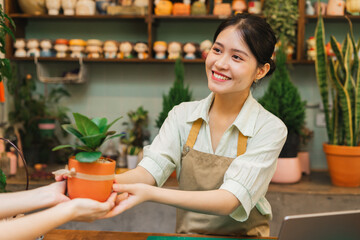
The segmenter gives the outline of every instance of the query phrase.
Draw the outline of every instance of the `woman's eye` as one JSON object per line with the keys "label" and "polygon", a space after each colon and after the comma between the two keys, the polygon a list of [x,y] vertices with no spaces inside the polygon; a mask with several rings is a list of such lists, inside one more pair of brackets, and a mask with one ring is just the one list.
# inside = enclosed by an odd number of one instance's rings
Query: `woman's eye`
{"label": "woman's eye", "polygon": [[220,49],[214,47],[213,50],[214,52],[219,53],[221,52]]}
{"label": "woman's eye", "polygon": [[242,58],[241,57],[237,55],[233,55],[233,58],[236,60],[242,60]]}

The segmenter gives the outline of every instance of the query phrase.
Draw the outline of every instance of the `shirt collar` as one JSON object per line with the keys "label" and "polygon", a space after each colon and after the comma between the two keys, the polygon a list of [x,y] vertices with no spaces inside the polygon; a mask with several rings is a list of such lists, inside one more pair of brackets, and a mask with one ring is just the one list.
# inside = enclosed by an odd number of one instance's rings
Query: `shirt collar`
{"label": "shirt collar", "polygon": [[[253,97],[250,91],[249,94],[240,112],[235,120],[232,125],[238,128],[239,131],[245,136],[253,137],[254,133],[254,129],[255,125],[260,109],[259,104]],[[210,92],[210,95],[204,99],[200,101],[198,105],[193,112],[187,119],[187,123],[193,122],[200,118],[202,118],[208,124],[209,117],[208,113],[214,98],[214,94]]]}

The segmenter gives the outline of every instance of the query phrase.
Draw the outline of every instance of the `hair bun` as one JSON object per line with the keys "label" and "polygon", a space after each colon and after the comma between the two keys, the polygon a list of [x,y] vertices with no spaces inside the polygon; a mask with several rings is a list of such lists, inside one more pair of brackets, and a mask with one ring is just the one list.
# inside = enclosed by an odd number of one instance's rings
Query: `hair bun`
{"label": "hair bun", "polygon": [[270,64],[270,68],[267,74],[266,75],[266,76],[270,76],[275,70],[276,69],[276,65],[273,59],[271,57],[268,62]]}

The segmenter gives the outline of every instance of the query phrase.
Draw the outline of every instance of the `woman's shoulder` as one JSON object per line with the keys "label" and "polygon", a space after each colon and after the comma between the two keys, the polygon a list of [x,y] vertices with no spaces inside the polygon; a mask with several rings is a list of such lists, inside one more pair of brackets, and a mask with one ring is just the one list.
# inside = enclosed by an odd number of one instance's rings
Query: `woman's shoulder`
{"label": "woman's shoulder", "polygon": [[287,131],[287,128],[283,121],[272,113],[267,110],[259,103],[259,112],[258,119],[261,120],[257,123],[259,123],[258,127],[260,128],[265,127],[273,129],[274,131],[278,131],[280,129]]}

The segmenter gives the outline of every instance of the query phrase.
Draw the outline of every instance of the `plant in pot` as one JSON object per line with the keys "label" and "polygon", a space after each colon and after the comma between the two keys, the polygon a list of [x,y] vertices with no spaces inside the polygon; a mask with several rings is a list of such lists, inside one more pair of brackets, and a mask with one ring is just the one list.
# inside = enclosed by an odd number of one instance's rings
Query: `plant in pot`
{"label": "plant in pot", "polygon": [[53,173],[68,176],[67,184],[68,194],[70,198],[90,198],[104,203],[111,194],[115,171],[116,162],[114,160],[102,157],[102,153],[98,150],[105,141],[122,136],[124,134],[118,134],[114,131],[109,131],[110,127],[122,117],[116,119],[109,124],[106,118],[95,118],[91,119],[79,113],[73,113],[75,125],[69,124],[61,125],[65,130],[77,138],[81,144],[77,145],[61,145],[53,149],[53,151],[65,148],[74,148],[79,151],[76,155],[69,158],[68,169],[60,170]]}
{"label": "plant in pot", "polygon": [[[127,126],[126,137],[120,139],[121,143],[127,145],[127,160],[128,168],[134,168],[137,164],[138,158],[142,158],[142,149],[144,145],[144,142],[149,141],[149,133],[146,129],[148,122],[148,111],[144,110],[142,106],[139,106],[136,111],[129,111],[127,114],[129,118],[130,122],[124,122],[123,125]],[[136,161],[134,160],[136,156]]]}
{"label": "plant in pot", "polygon": [[301,100],[298,90],[294,84],[290,81],[290,77],[286,65],[286,57],[283,45],[278,51],[276,56],[276,69],[269,83],[269,85],[264,95],[259,101],[265,108],[283,121],[287,127],[288,131],[287,139],[279,156],[276,171],[272,180],[273,182],[282,183],[293,183],[298,182],[301,178],[301,171],[300,162],[297,156],[300,140],[300,132],[305,120],[305,106],[306,102]]}
{"label": "plant in pot", "polygon": [[[41,136],[47,138],[51,138],[54,136],[54,132],[56,127],[56,122],[59,122],[59,124],[66,124],[70,123],[70,119],[67,115],[69,108],[59,105],[59,101],[64,97],[70,97],[69,92],[65,88],[62,87],[52,88],[49,94],[46,89],[44,95],[39,95],[40,110],[40,114],[37,118],[38,126]],[[46,84],[44,88],[47,88]]]}
{"label": "plant in pot", "polygon": [[325,33],[323,20],[321,14],[319,14],[315,34],[317,54],[315,64],[317,81],[324,109],[328,142],[323,144],[323,149],[326,155],[329,170],[332,184],[337,186],[356,187],[360,186],[360,149],[359,145],[360,121],[360,71],[358,54],[360,46],[360,40],[355,42],[351,20],[348,19],[350,28],[350,32],[346,35],[341,48],[334,36],[330,36],[330,44],[332,49],[336,56],[336,59],[327,57],[325,49]]}
{"label": "plant in pot", "polygon": [[303,173],[309,176],[310,172],[310,159],[308,145],[309,147],[309,142],[312,140],[314,132],[308,128],[304,125],[301,130],[300,133],[300,143],[298,155],[299,160],[300,160],[302,174]]}
{"label": "plant in pot", "polygon": [[192,94],[189,90],[189,86],[184,87],[184,66],[180,58],[177,58],[175,64],[175,80],[172,87],[170,89],[168,95],[163,94],[163,108],[159,115],[157,120],[156,121],[156,126],[160,129],[163,123],[167,117],[169,112],[174,106],[178,105],[183,102],[191,101],[192,95]]}

